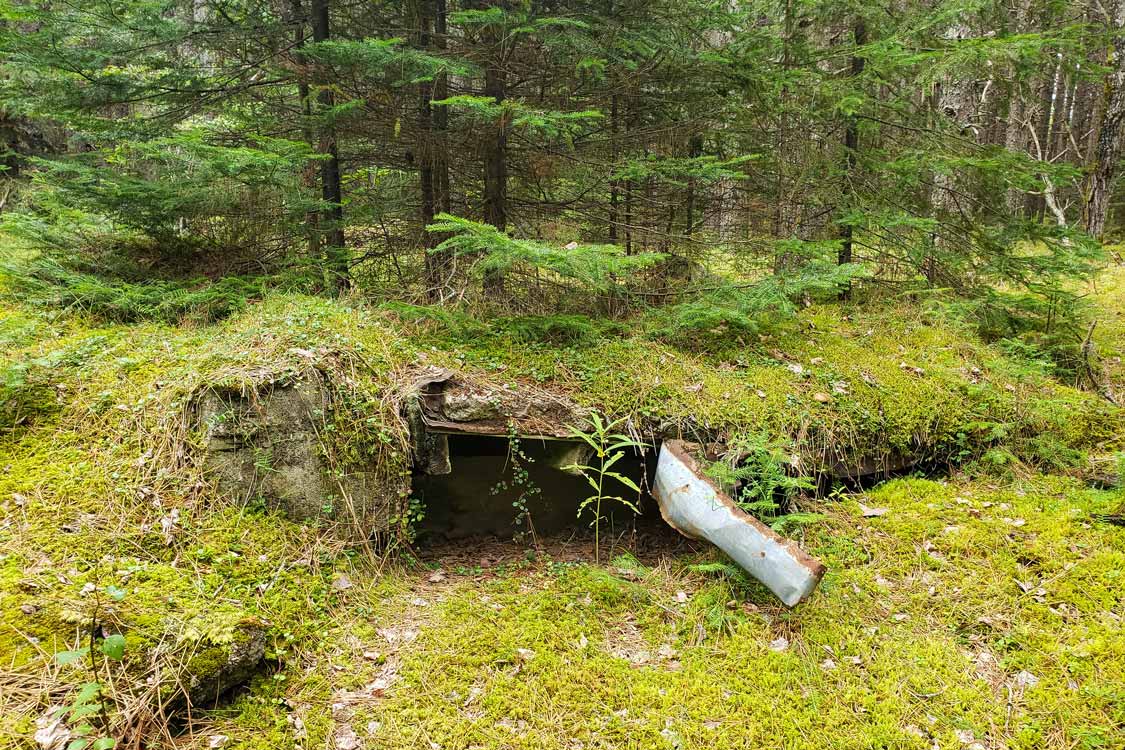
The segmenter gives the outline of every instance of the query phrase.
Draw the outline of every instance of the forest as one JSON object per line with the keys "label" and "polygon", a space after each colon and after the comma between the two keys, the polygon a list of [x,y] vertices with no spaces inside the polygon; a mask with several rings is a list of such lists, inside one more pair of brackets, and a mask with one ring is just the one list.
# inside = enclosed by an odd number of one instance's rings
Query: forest
{"label": "forest", "polygon": [[51,750],[485,748],[1125,749],[1125,0],[165,0],[0,0],[0,748]]}
{"label": "forest", "polygon": [[15,276],[33,295],[100,308],[116,318],[218,316],[240,301],[276,287],[423,303],[486,302],[503,311],[540,314],[595,310],[612,316],[656,306],[668,309],[673,332],[721,323],[748,328],[799,299],[871,288],[927,289],[964,302],[991,336],[1018,334],[1069,312],[1068,279],[1088,275],[1104,255],[1093,240],[1114,234],[1114,190],[1125,107],[1121,8],[1069,3],[922,3],[884,8],[842,3],[602,2],[367,3],[310,3],[13,3],[4,13],[5,230],[46,252]]}

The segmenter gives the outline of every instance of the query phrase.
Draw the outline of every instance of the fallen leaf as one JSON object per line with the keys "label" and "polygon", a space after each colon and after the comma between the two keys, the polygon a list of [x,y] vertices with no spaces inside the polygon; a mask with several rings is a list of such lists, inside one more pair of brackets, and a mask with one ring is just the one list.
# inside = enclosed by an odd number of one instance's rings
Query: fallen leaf
{"label": "fallen leaf", "polygon": [[34,741],[44,750],[61,750],[71,738],[71,733],[61,718],[52,718],[65,708],[56,706],[51,708],[35,721],[37,729],[34,735]]}
{"label": "fallen leaf", "polygon": [[769,649],[775,652],[784,652],[789,646],[789,641],[785,636],[780,636],[769,643]]}
{"label": "fallen leaf", "polygon": [[359,747],[359,739],[353,728],[349,724],[345,724],[337,728],[334,737],[334,742],[336,750],[354,750]]}
{"label": "fallen leaf", "polygon": [[889,512],[889,508],[871,507],[867,506],[863,503],[859,503],[861,513],[863,518],[877,517],[885,515]]}

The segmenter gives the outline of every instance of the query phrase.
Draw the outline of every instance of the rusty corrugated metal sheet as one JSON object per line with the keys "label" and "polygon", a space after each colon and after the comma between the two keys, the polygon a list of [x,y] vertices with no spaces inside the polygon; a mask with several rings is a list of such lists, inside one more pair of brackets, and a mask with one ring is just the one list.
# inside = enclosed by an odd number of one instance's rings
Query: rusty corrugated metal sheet
{"label": "rusty corrugated metal sheet", "polygon": [[738,507],[702,470],[682,441],[670,440],[663,443],[658,462],[654,489],[664,520],[687,537],[709,541],[721,549],[756,579],[762,582],[787,606],[793,606],[810,596],[826,570],[825,564],[802,551],[795,541],[783,538]]}

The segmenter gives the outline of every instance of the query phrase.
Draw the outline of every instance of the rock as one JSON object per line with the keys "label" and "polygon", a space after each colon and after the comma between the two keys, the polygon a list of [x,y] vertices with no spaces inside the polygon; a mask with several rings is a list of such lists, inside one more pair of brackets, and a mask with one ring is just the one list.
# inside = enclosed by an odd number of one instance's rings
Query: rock
{"label": "rock", "polygon": [[443,412],[446,419],[457,422],[470,422],[491,420],[501,416],[501,411],[497,400],[487,395],[470,391],[446,393],[443,405]]}
{"label": "rock", "polygon": [[230,642],[222,645],[202,644],[187,661],[177,679],[179,695],[172,698],[173,703],[187,702],[196,707],[213,706],[224,694],[248,681],[258,669],[265,655],[266,643],[266,629],[264,624],[254,619],[246,619],[238,625]]}
{"label": "rock", "polygon": [[407,394],[404,400],[403,415],[410,431],[413,465],[422,472],[428,475],[444,475],[452,473],[448,435],[439,433],[428,431],[423,411],[422,387],[428,384],[422,384],[416,393]]}
{"label": "rock", "polygon": [[323,452],[324,418],[330,404],[330,395],[324,382],[314,374],[291,381],[262,384],[255,393],[248,394],[231,389],[210,388],[198,397],[198,419],[205,432],[205,468],[222,495],[237,503],[260,497],[271,508],[281,510],[293,520],[301,522],[324,518],[340,520],[366,534],[386,527],[401,493],[401,483],[389,482],[377,472],[374,463],[332,467],[343,472],[331,471]]}

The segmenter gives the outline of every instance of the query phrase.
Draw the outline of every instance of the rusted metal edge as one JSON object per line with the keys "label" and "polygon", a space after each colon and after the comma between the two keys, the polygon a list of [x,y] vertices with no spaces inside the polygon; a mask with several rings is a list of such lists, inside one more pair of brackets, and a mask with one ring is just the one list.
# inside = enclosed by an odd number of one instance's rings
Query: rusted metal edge
{"label": "rusted metal edge", "polygon": [[669,440],[662,443],[653,490],[666,523],[687,537],[712,542],[770,590],[786,605],[792,607],[807,598],[817,586],[826,570],[826,566],[800,549],[796,542],[782,537],[744,511],[713,481],[707,477],[682,440]]}

